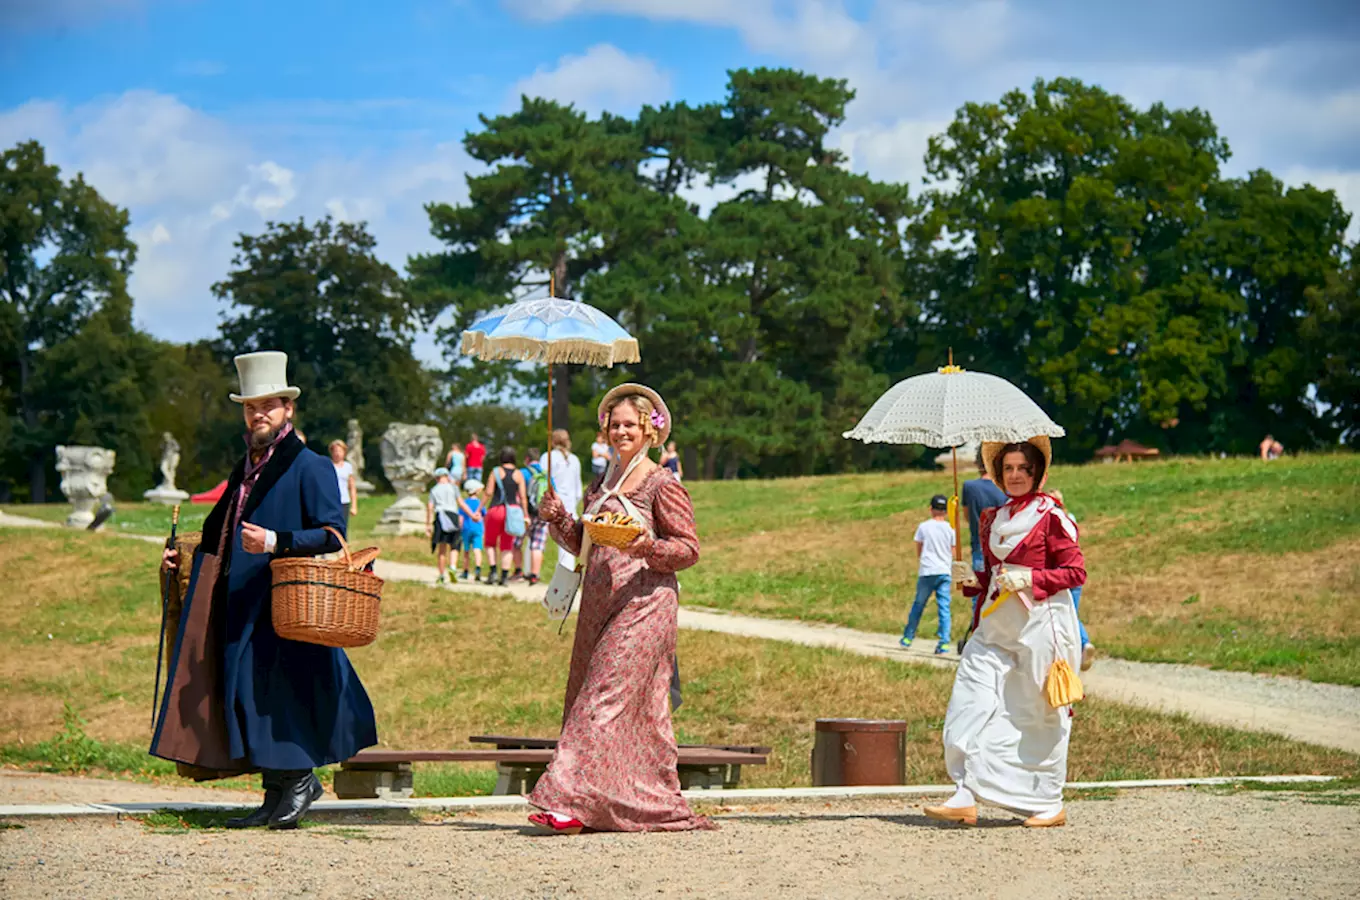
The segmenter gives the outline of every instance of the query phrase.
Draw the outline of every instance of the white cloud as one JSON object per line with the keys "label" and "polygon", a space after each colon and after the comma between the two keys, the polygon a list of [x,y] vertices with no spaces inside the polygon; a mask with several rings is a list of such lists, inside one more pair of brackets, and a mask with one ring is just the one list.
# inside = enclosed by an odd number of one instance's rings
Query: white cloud
{"label": "white cloud", "polygon": [[[386,153],[286,161],[240,137],[245,128],[193,109],[170,95],[139,91],[75,107],[40,100],[0,113],[0,144],[8,146],[25,139],[39,139],[67,179],[80,171],[106,198],[129,209],[138,255],[130,285],[138,323],[160,337],[184,341],[212,335],[220,308],[210,288],[227,274],[239,233],[261,233],[267,221],[320,217],[328,212],[351,221],[366,220],[378,241],[378,255],[400,270],[409,255],[436,249],[423,205],[432,201],[458,202],[466,198],[464,175],[474,164],[456,143],[416,146]],[[431,360],[439,356],[431,342],[423,341],[418,349]]]}
{"label": "white cloud", "polygon": [[1107,60],[1072,43],[1103,20],[1094,10],[1077,22],[1038,3],[1026,6],[1005,0],[946,3],[875,0],[865,16],[854,18],[838,0],[688,0],[505,0],[506,7],[528,19],[555,20],[574,15],[615,14],[728,28],[738,32],[749,49],[826,77],[846,78],[857,95],[833,141],[850,156],[853,168],[884,178],[907,180],[918,190],[927,138],[943,129],[963,102],[995,100],[1012,87],[1027,90],[1037,77],[1073,76],[1120,94],[1139,107],[1161,101],[1174,108],[1198,107],[1207,110],[1234,152],[1224,171],[1233,176],[1264,166],[1293,184],[1303,177],[1336,190],[1347,210],[1360,214],[1360,154],[1360,89],[1345,85],[1355,80],[1313,75],[1345,72],[1350,60],[1360,57],[1360,46],[1346,33],[1287,39],[1225,54],[1215,47],[1196,57],[1158,63],[1149,53]]}
{"label": "white cloud", "polygon": [[541,97],[575,105],[590,112],[597,112],[604,109],[622,113],[634,110],[644,104],[664,102],[671,94],[671,79],[646,57],[630,55],[609,44],[596,44],[581,55],[564,55],[554,68],[540,67],[531,75],[515,83],[509,93],[509,105],[517,107],[520,96]]}

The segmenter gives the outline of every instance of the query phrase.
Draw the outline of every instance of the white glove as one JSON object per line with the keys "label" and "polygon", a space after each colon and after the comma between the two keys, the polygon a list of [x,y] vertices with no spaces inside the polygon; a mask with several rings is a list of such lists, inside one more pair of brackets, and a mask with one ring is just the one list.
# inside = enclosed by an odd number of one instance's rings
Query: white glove
{"label": "white glove", "polygon": [[976,586],[978,582],[975,571],[972,568],[970,562],[960,560],[952,562],[952,573],[951,578],[953,583],[963,586]]}
{"label": "white glove", "polygon": [[999,590],[1004,591],[1018,592],[1031,589],[1033,581],[1031,572],[1027,570],[1019,570],[1017,571],[1004,571],[997,578],[996,582]]}

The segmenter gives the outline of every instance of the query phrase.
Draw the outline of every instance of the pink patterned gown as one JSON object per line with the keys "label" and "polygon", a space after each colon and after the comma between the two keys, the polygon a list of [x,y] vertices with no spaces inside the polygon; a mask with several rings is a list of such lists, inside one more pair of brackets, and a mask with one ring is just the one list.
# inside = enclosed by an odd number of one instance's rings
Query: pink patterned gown
{"label": "pink patterned gown", "polygon": [[[676,650],[678,595],[676,572],[695,564],[700,553],[690,496],[670,471],[657,468],[627,497],[651,526],[656,539],[646,559],[635,559],[616,549],[595,545],[585,574],[565,700],[563,728],[554,758],[528,799],[537,808],[575,817],[592,829],[612,831],[673,831],[716,828],[707,818],[694,815],[681,795],[677,771],[677,748],[670,717],[669,686]],[[551,525],[553,537],[570,553],[579,552],[584,527],[568,518]],[[588,508],[603,491],[598,478],[585,495]],[[625,512],[619,500],[611,496],[602,509]]]}

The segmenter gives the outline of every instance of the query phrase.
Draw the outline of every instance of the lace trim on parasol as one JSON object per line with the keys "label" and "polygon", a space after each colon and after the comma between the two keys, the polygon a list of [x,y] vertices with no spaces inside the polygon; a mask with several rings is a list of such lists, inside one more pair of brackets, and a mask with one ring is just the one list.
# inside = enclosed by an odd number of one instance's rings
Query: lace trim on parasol
{"label": "lace trim on parasol", "polygon": [[[844,438],[859,440],[865,443],[916,444],[939,448],[957,447],[972,442],[994,441],[1015,442],[1025,441],[1038,435],[1055,430],[1052,424],[1035,422],[1032,426],[1004,428],[993,425],[958,430],[945,436],[934,430],[917,428],[886,429],[871,427],[859,427],[842,433]],[[1057,434],[1048,434],[1054,437],[1062,437],[1066,432],[1060,427],[1056,427]]]}
{"label": "lace trim on parasol", "polygon": [[523,337],[507,337],[491,338],[481,332],[463,332],[461,350],[464,355],[474,355],[483,359],[508,359],[555,364],[565,363],[609,367],[619,363],[635,363],[640,361],[638,342],[634,339],[620,339],[608,344],[582,339],[556,339],[548,343],[538,339]]}

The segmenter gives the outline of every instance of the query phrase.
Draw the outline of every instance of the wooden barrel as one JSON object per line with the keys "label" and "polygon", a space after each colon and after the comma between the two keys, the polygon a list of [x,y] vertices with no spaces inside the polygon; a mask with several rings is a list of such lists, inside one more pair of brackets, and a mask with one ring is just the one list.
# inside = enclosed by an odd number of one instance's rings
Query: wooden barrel
{"label": "wooden barrel", "polygon": [[905,744],[906,722],[900,720],[840,719],[817,719],[815,725],[815,739],[811,760],[813,786],[860,786],[905,784]]}

